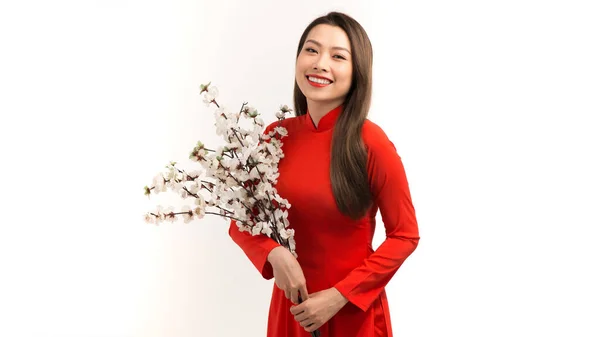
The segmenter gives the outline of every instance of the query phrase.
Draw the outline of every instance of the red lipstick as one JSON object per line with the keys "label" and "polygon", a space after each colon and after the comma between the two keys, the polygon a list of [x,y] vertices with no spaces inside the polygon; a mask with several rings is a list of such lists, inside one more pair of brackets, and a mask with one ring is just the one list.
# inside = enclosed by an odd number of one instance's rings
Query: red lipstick
{"label": "red lipstick", "polygon": [[[330,79],[329,78],[317,75],[307,75],[306,77],[309,84],[315,87],[319,87],[320,88],[325,87],[334,82]],[[310,81],[309,77],[313,77],[326,80],[332,82],[328,84],[323,84]]]}

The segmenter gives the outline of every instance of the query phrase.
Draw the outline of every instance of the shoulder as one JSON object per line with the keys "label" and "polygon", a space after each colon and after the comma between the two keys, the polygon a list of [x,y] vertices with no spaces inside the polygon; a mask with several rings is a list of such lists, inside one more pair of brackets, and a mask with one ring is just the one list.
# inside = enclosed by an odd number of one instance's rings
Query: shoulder
{"label": "shoulder", "polygon": [[301,121],[302,116],[294,116],[292,117],[288,117],[284,119],[280,120],[276,120],[267,125],[264,132],[267,133],[271,131],[277,127],[282,127],[288,130],[288,132],[293,129],[297,128],[301,124],[300,119]]}
{"label": "shoulder", "polygon": [[369,152],[373,151],[378,152],[393,149],[395,152],[395,147],[382,127],[370,120],[366,119],[363,125],[362,132],[362,137],[363,141]]}
{"label": "shoulder", "polygon": [[398,182],[397,178],[401,178],[404,173],[404,168],[402,158],[395,145],[385,132],[382,127],[371,121],[367,120],[364,124],[362,132],[363,140],[367,154],[367,167],[369,178],[374,190],[380,190],[385,183],[389,181],[394,181]]}

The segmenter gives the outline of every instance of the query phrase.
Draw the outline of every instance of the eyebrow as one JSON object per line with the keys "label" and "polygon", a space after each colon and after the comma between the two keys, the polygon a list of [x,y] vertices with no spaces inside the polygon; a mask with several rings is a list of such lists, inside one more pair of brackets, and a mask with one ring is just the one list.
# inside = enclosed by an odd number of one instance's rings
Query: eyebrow
{"label": "eyebrow", "polygon": [[[351,55],[351,52],[347,49],[343,47],[335,46],[331,49],[343,50],[347,52]],[[310,39],[309,39],[304,42],[306,43],[311,42],[317,45],[317,46],[322,47],[322,44],[314,40]]]}

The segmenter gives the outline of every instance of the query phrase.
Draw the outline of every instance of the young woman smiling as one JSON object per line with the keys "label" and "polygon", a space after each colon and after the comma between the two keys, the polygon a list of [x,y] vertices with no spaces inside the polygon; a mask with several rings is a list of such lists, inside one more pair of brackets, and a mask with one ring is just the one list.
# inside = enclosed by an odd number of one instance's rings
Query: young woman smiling
{"label": "young woman smiling", "polygon": [[[297,52],[294,92],[295,117],[282,121],[289,134],[283,140],[285,157],[280,161],[277,188],[280,195],[291,203],[289,214],[290,227],[295,230],[297,259],[286,249],[264,235],[255,236],[239,231],[235,223],[231,223],[229,234],[245,253],[265,279],[275,279],[268,319],[268,337],[300,337],[318,330],[323,337],[392,337],[392,328],[385,286],[417,246],[420,238],[415,213],[403,164],[394,145],[379,126],[367,119],[371,99],[372,77],[372,50],[370,41],[362,26],[349,16],[338,12],[332,12],[311,22],[301,36]],[[374,251],[372,244],[378,210],[385,226],[386,240]],[[277,125],[276,121],[267,127],[267,132]]]}

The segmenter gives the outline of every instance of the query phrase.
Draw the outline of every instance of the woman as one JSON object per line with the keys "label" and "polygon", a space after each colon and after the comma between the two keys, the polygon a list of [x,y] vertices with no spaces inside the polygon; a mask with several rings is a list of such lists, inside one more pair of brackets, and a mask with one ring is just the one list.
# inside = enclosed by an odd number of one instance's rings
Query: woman
{"label": "woman", "polygon": [[[279,163],[279,178],[276,187],[280,195],[291,203],[289,214],[290,227],[295,229],[297,259],[286,249],[264,235],[252,236],[247,232],[240,232],[233,221],[228,233],[245,253],[265,279],[275,279],[269,315],[268,337],[288,337],[305,336],[318,329],[323,337],[392,337],[392,331],[385,286],[410,254],[415,250],[419,240],[418,227],[403,164],[394,146],[380,127],[366,119],[371,99],[372,50],[369,38],[359,23],[343,13],[332,12],[313,21],[305,30],[298,45],[294,94],[296,116],[282,121],[289,134],[283,139],[285,156]],[[386,239],[375,252],[372,247],[376,214],[379,209],[386,231]],[[267,127],[267,131],[276,126],[276,122]]]}

